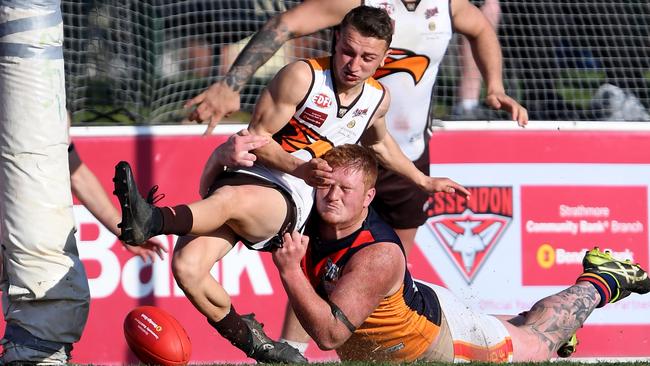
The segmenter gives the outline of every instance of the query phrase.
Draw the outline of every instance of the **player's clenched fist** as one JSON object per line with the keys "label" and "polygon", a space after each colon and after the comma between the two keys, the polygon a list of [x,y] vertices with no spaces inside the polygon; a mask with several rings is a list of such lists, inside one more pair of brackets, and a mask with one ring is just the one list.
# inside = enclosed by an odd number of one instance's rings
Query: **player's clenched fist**
{"label": "player's clenched fist", "polygon": [[309,241],[309,237],[295,230],[293,233],[285,233],[283,236],[283,246],[273,250],[272,257],[275,264],[279,272],[283,272],[286,270],[300,270],[300,263],[306,252]]}

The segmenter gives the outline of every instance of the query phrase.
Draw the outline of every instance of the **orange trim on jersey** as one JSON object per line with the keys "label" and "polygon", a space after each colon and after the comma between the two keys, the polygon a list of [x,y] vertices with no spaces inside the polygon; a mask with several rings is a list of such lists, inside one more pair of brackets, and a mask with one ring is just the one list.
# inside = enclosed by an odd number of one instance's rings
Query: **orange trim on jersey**
{"label": "orange trim on jersey", "polygon": [[473,344],[461,341],[454,341],[454,350],[455,358],[470,361],[495,362],[507,362],[511,360],[513,351],[512,341],[510,337],[506,337],[505,340],[496,345],[487,347]]}
{"label": "orange trim on jersey", "polygon": [[316,58],[312,59],[308,59],[307,62],[316,70],[322,71],[325,70],[330,69],[330,57],[328,56],[326,57]]}
{"label": "orange trim on jersey", "polygon": [[372,78],[368,78],[366,82],[369,86],[373,87],[379,90],[383,90],[384,89],[382,85],[375,79],[371,77]]}
{"label": "orange trim on jersey", "polygon": [[332,143],[330,141],[326,140],[319,140],[305,147],[304,149],[309,151],[313,157],[317,158],[322,156],[323,155],[328,151],[334,147]]}

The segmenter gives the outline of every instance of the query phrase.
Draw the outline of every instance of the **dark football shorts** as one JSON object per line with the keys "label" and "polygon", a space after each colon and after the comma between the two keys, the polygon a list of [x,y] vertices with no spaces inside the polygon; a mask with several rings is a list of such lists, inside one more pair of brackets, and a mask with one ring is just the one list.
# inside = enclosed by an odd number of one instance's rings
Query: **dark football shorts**
{"label": "dark football shorts", "polygon": [[[380,164],[376,188],[377,193],[371,205],[385,222],[395,229],[406,229],[417,228],[426,222],[427,215],[424,209],[425,204],[429,198],[429,194],[423,191],[415,184],[398,174],[384,169]],[[428,176],[430,170],[429,147],[427,138],[424,151],[420,158],[413,162],[418,169]]]}
{"label": "dark football shorts", "polygon": [[296,207],[291,197],[290,193],[278,185],[274,183],[248,174],[229,171],[220,174],[210,188],[208,195],[212,194],[215,190],[221,187],[228,186],[255,185],[265,187],[272,188],[278,191],[282,194],[287,205],[287,214],[281,228],[278,233],[265,243],[262,248],[252,246],[260,244],[252,242],[240,237],[236,238],[250,249],[261,251],[270,251],[277,247],[282,247],[283,235],[287,232],[291,232],[296,229],[297,217]]}

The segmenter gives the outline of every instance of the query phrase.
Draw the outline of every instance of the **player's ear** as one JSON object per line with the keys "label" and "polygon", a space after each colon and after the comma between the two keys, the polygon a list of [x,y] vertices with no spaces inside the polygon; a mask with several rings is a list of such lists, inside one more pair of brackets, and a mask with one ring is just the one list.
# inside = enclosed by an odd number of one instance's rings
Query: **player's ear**
{"label": "player's ear", "polygon": [[385,53],[379,66],[379,67],[383,67],[385,64],[386,60],[391,54],[391,48],[387,49]]}
{"label": "player's ear", "polygon": [[376,194],[376,190],[373,186],[372,188],[368,189],[365,195],[364,202],[364,208],[367,207],[369,207]]}

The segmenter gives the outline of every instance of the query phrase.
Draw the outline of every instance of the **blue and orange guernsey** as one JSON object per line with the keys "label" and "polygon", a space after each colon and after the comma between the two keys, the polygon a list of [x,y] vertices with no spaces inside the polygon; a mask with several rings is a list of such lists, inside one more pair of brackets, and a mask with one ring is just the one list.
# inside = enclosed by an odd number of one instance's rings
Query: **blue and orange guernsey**
{"label": "blue and orange guernsey", "polygon": [[[341,360],[408,362],[417,360],[437,337],[440,331],[441,317],[441,309],[435,293],[429,288],[413,280],[410,273],[406,270],[402,287],[394,294],[384,298],[373,312],[345,343],[336,350]],[[329,294],[335,285],[340,273],[353,255],[365,247],[378,243],[394,243],[402,248],[401,243],[393,230],[379,218],[374,211],[370,210],[368,216],[359,230],[345,238],[329,242],[320,240],[314,230],[308,230],[311,239],[308,251],[302,263],[303,268],[312,285],[320,296],[327,300]]]}

